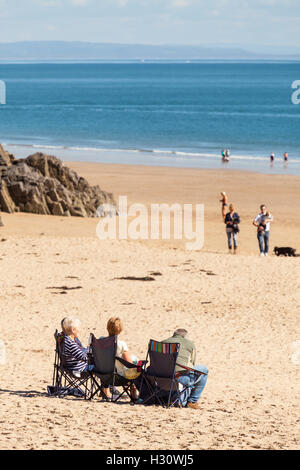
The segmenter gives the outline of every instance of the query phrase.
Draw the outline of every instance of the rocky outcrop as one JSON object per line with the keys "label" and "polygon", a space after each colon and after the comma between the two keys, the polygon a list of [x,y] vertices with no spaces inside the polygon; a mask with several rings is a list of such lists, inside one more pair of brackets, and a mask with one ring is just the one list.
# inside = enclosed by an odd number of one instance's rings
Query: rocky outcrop
{"label": "rocky outcrop", "polygon": [[4,149],[1,144],[0,147],[0,169],[2,165],[3,166],[10,166],[15,159],[15,157],[8,152],[4,150]]}
{"label": "rocky outcrop", "polygon": [[26,158],[17,160],[0,146],[0,210],[11,213],[17,211],[48,215],[86,217],[96,217],[98,207],[104,204],[109,204],[115,206],[113,195],[101,190],[99,186],[92,186],[83,178],[78,176],[77,173],[65,166],[62,161],[53,156],[37,153]]}
{"label": "rocky outcrop", "polygon": [[5,180],[3,180],[1,185],[0,192],[0,205],[1,209],[3,212],[12,213],[16,211],[16,207],[12,198],[11,197],[6,184]]}

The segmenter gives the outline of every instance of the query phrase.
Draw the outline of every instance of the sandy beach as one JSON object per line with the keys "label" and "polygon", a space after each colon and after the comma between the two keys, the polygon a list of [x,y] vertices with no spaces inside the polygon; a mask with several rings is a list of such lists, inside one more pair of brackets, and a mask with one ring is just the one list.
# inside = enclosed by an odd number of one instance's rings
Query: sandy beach
{"label": "sandy beach", "polygon": [[[121,195],[127,195],[129,203],[143,203],[149,208],[152,203],[205,204],[205,243],[202,251],[186,251],[184,241],[165,241],[99,240],[96,236],[97,219],[67,218],[26,214],[1,214],[5,226],[0,229],[0,338],[6,343],[7,365],[1,366],[0,393],[0,449],[7,449],[270,449],[298,449],[300,433],[299,418],[299,365],[292,361],[292,343],[299,339],[300,289],[300,258],[259,258],[255,228],[251,225],[261,203],[266,204],[274,216],[270,246],[293,246],[300,254],[299,176],[269,175],[246,172],[206,170],[86,163],[67,164],[91,183],[113,193],[116,199]],[[105,325],[110,316],[117,315],[122,318],[125,328],[122,337],[132,352],[144,359],[149,338],[162,340],[170,336],[176,327],[186,327],[197,346],[197,363],[204,364],[210,369],[207,386],[201,398],[201,411],[112,404],[104,403],[97,399],[91,402],[69,397],[64,399],[48,398],[46,388],[52,381],[54,354],[53,334],[63,317],[72,314],[82,321],[81,340],[86,345],[90,331],[99,336],[105,334]],[[225,229],[221,219],[220,191],[226,191],[242,219],[238,256],[228,256]],[[163,274],[153,282],[138,282],[113,279],[125,276],[146,276],[154,270]],[[63,295],[60,286],[77,287]]]}

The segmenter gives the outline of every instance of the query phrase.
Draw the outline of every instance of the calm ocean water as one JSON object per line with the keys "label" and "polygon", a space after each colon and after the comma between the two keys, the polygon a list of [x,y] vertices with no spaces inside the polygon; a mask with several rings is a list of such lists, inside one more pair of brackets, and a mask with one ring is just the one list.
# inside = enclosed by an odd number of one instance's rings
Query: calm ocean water
{"label": "calm ocean water", "polygon": [[[5,143],[18,156],[28,155],[38,148],[66,159],[195,167],[220,167],[220,149],[230,147],[232,156],[229,167],[270,172],[285,172],[300,174],[300,107],[291,103],[292,82],[300,78],[300,63],[156,63],[14,64],[0,64],[0,78],[7,83],[7,104],[0,106],[0,142]],[[290,154],[289,169],[283,169],[282,156],[285,151]],[[276,152],[275,167],[270,169],[268,158],[271,152]]]}

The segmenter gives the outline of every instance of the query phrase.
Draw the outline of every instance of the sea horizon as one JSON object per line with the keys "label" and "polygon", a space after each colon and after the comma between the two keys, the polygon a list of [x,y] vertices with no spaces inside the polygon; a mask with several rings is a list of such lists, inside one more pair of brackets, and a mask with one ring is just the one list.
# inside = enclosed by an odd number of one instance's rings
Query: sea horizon
{"label": "sea horizon", "polygon": [[[51,153],[64,160],[185,167],[190,168],[222,168],[221,153],[222,149],[231,149],[231,160],[227,168],[281,174],[300,174],[300,138],[297,131],[300,107],[292,104],[292,82],[298,78],[299,61],[210,60],[138,61],[91,61],[86,62],[68,61],[20,63],[0,63],[0,79],[5,81],[7,92],[7,104],[0,107],[0,140],[9,151],[22,158],[37,151]],[[289,152],[289,166],[283,165],[283,152]],[[270,167],[270,153],[276,154],[274,166]]]}

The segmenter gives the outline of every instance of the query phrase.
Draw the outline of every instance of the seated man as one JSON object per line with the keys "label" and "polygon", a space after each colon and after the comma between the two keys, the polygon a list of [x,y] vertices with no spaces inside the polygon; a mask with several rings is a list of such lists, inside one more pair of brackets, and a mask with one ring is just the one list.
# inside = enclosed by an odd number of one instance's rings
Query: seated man
{"label": "seated man", "polygon": [[64,347],[63,351],[65,362],[65,367],[75,373],[85,372],[94,369],[92,365],[88,366],[88,350],[82,347],[81,343],[78,338],[79,334],[80,321],[71,317],[66,317],[62,322],[62,327],[64,335]]}
{"label": "seated man", "polygon": [[190,394],[188,398],[187,407],[194,409],[201,409],[197,402],[198,402],[206,384],[208,371],[207,367],[203,365],[195,365],[196,359],[196,348],[193,342],[187,338],[188,332],[184,329],[177,329],[174,333],[172,337],[162,341],[165,343],[180,343],[180,348],[177,360],[177,364],[197,370],[207,375],[199,375],[192,371],[188,371],[177,365],[175,370],[178,375],[178,382],[181,383],[184,387],[188,386],[190,390]]}

